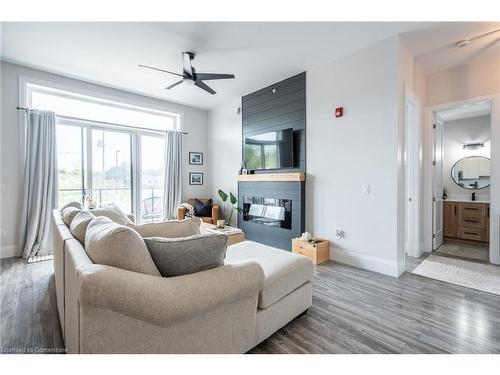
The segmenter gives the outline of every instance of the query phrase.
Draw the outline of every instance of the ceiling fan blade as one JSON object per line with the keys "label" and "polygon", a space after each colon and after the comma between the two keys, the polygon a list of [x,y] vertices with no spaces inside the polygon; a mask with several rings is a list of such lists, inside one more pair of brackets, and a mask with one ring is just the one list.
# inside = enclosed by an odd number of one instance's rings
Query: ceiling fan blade
{"label": "ceiling fan blade", "polygon": [[199,80],[209,80],[228,79],[233,79],[235,78],[234,74],[226,74],[206,73],[196,73],[196,79]]}
{"label": "ceiling fan blade", "polygon": [[191,77],[193,77],[193,73],[191,63],[191,58],[190,53],[186,52],[184,52],[182,53],[183,61],[183,67],[184,73],[190,76]]}
{"label": "ceiling fan blade", "polygon": [[140,64],[137,66],[150,69],[162,72],[167,73],[178,76],[183,77],[183,76],[184,75],[173,72],[150,66],[142,65]]}
{"label": "ceiling fan blade", "polygon": [[208,92],[213,95],[214,94],[216,94],[216,92],[211,88],[203,82],[199,80],[196,80],[195,83],[195,85],[204,90]]}
{"label": "ceiling fan blade", "polygon": [[184,80],[180,80],[180,81],[174,83],[166,87],[165,89],[169,90],[178,85],[184,82],[182,81]]}

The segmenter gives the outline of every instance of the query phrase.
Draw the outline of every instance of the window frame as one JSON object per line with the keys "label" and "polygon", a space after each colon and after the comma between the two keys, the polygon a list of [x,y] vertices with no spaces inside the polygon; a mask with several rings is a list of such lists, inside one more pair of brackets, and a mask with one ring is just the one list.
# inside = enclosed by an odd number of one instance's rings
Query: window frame
{"label": "window frame", "polygon": [[[87,190],[92,189],[92,129],[97,129],[130,134],[131,144],[131,210],[135,217],[137,222],[141,223],[142,183],[142,136],[162,138],[166,135],[164,131],[97,121],[89,119],[75,118],[67,116],[57,116],[56,125],[76,126],[81,128],[82,158],[82,199]],[[32,93],[35,91],[47,93],[53,93],[57,96],[69,97],[118,107],[151,114],[157,114],[174,119],[174,130],[181,131],[183,121],[183,111],[159,109],[152,107],[126,103],[109,97],[103,98],[103,96],[91,91],[45,81],[39,80],[24,76],[19,76],[19,106],[32,108]],[[24,155],[25,135],[22,131],[21,142],[21,154]],[[20,120],[22,125],[22,116]]]}

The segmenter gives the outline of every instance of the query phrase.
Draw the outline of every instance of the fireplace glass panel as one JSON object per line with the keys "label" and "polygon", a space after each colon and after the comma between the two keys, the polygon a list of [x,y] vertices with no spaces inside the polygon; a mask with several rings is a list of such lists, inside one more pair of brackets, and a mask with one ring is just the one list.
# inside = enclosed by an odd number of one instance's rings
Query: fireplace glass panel
{"label": "fireplace glass panel", "polygon": [[263,197],[243,197],[243,220],[248,221],[267,226],[276,227],[287,229],[292,229],[292,201],[288,199],[271,198]]}

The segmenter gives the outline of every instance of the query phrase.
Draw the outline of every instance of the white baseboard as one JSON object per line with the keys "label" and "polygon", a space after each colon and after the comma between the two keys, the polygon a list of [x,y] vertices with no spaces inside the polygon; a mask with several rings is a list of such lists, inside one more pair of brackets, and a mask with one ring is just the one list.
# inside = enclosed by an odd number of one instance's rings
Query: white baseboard
{"label": "white baseboard", "polygon": [[404,264],[403,266],[396,261],[392,261],[347,250],[340,249],[335,247],[330,247],[330,259],[340,263],[376,272],[395,277],[398,277],[404,270]]}
{"label": "white baseboard", "polygon": [[3,258],[7,258],[14,257],[18,256],[17,250],[18,252],[18,246],[16,245],[9,245],[7,246],[1,246],[0,249],[0,259]]}

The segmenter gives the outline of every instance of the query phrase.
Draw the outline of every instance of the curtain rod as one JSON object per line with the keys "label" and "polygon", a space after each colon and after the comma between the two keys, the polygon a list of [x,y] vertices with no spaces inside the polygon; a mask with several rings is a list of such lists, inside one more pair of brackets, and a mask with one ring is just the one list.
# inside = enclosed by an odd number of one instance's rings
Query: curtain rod
{"label": "curtain rod", "polygon": [[[59,115],[59,117],[74,120],[92,122],[100,124],[109,125],[111,125],[123,127],[128,127],[125,125],[119,124],[94,120],[85,119],[81,118],[73,117],[69,116]],[[165,132],[160,130],[149,129],[141,127],[133,127],[133,128],[151,131],[161,132]],[[22,110],[27,112],[33,109],[22,107],[16,106],[17,110]],[[185,132],[180,132],[184,135],[186,135],[189,133]]]}

